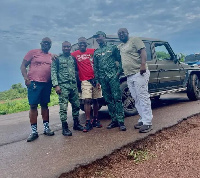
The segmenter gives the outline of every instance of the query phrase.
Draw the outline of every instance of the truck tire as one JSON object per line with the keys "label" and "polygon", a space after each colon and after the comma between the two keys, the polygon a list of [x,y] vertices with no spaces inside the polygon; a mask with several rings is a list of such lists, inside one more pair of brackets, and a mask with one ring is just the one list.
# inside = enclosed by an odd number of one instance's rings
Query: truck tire
{"label": "truck tire", "polygon": [[124,108],[124,114],[127,116],[131,116],[137,114],[137,109],[135,107],[135,102],[131,95],[131,94],[128,88],[127,83],[125,80],[124,83],[123,81],[120,85],[120,87],[122,94],[122,100]]}
{"label": "truck tire", "polygon": [[195,74],[191,74],[189,78],[188,84],[187,87],[187,95],[189,99],[193,101],[198,100],[200,99],[200,82],[199,77]]}

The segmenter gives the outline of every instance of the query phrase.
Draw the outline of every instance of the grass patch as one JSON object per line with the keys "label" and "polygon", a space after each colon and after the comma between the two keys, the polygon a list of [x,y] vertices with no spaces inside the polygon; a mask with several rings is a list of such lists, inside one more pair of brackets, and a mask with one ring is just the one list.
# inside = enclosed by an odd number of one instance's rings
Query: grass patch
{"label": "grass patch", "polygon": [[[8,114],[15,113],[23,111],[26,111],[30,109],[29,102],[28,104],[28,99],[26,98],[20,98],[22,99],[14,100],[7,100],[2,103],[0,103],[0,115],[4,115]],[[59,105],[58,104],[58,96],[54,94],[53,93],[50,97],[51,99],[51,103],[50,101],[49,106]]]}
{"label": "grass patch", "polygon": [[[27,89],[22,86],[23,85],[19,83],[17,84],[13,84],[11,88],[11,89],[8,90],[3,92],[0,92],[0,115],[3,115],[25,111],[29,110],[30,108],[27,97]],[[59,105],[58,104],[58,96],[53,88],[52,87],[51,93],[49,106]]]}
{"label": "grass patch", "polygon": [[153,154],[149,152],[151,151],[147,150],[131,150],[127,157],[129,157],[127,158],[133,160],[136,164],[141,162],[146,161],[152,158],[157,157]]}

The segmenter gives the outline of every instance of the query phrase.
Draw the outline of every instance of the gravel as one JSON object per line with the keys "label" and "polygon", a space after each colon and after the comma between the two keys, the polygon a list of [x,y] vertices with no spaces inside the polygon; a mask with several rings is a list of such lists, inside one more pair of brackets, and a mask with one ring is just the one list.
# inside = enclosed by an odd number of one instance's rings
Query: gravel
{"label": "gravel", "polygon": [[[169,178],[196,178],[200,177],[200,115],[196,115],[183,121],[175,126],[160,131],[153,135],[151,135],[144,139],[125,146],[121,149],[115,151],[110,155],[94,162],[88,165],[79,167],[72,171],[67,173],[63,173],[60,178],[124,178]],[[131,151],[135,154],[130,155]]]}

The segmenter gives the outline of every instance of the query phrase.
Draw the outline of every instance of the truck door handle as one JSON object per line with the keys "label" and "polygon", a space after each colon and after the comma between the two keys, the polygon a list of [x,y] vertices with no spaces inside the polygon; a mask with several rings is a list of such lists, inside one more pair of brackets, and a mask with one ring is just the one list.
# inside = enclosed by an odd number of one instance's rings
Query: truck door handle
{"label": "truck door handle", "polygon": [[158,72],[164,72],[167,71],[163,69],[159,69]]}

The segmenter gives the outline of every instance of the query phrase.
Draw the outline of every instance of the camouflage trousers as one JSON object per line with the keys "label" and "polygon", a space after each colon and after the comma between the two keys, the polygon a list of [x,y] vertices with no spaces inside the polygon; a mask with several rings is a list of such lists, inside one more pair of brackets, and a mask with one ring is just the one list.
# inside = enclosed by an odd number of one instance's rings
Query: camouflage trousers
{"label": "camouflage trousers", "polygon": [[79,116],[80,104],[79,99],[77,86],[76,85],[72,86],[71,85],[69,89],[69,86],[65,84],[61,84],[59,85],[61,89],[61,94],[59,96],[59,100],[60,112],[59,110],[60,118],[61,122],[65,122],[67,119],[67,114],[68,102],[70,102],[72,107],[72,114],[73,118],[77,117]]}
{"label": "camouflage trousers", "polygon": [[103,96],[108,106],[109,114],[111,117],[112,121],[124,122],[124,112],[123,108],[121,92],[120,87],[120,83],[118,78],[116,77],[110,78],[106,77],[102,79],[100,79],[100,82],[102,89]]}

